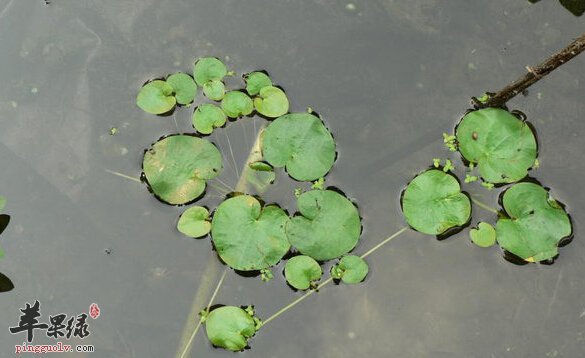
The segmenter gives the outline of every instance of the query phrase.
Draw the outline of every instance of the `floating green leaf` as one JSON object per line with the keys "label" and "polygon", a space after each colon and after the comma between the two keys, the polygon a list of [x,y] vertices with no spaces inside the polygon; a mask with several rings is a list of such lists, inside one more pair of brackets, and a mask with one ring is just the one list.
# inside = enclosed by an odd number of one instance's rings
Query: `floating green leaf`
{"label": "floating green leaf", "polygon": [[571,235],[572,229],[570,219],[562,207],[553,199],[549,195],[546,189],[534,183],[518,183],[506,190],[502,199],[502,204],[509,218],[500,218],[496,224],[497,241],[503,249],[527,261],[541,261],[553,258],[557,255],[559,242],[564,238]]}
{"label": "floating green leaf", "polygon": [[194,111],[192,119],[193,126],[199,133],[206,134],[210,134],[213,132],[214,128],[218,128],[222,126],[226,123],[227,118],[225,114],[222,109],[212,104],[207,103],[198,106]]}
{"label": "floating green leaf", "polygon": [[187,135],[173,135],[160,140],[145,152],[143,160],[143,169],[145,177],[153,193],[160,199],[172,205],[184,204],[196,199],[204,192],[207,180],[215,178],[220,172],[222,168],[221,154],[215,146],[207,140]]}
{"label": "floating green leaf", "polygon": [[331,276],[335,279],[340,279],[344,282],[348,284],[355,284],[359,283],[363,281],[367,275],[369,271],[369,267],[365,260],[359,256],[351,255],[346,256],[342,257],[339,263],[331,268]]}
{"label": "floating green leaf", "polygon": [[477,163],[483,179],[491,183],[510,183],[520,180],[526,176],[529,168],[533,166],[537,153],[537,144],[533,132],[527,124],[503,109],[487,108],[467,113],[457,127],[456,134],[460,152],[466,160]]}
{"label": "floating green leaf", "polygon": [[176,104],[176,99],[174,96],[173,87],[164,81],[160,80],[156,80],[149,82],[142,87],[137,96],[136,105],[146,112],[153,114],[163,114],[173,109]]}
{"label": "floating green leaf", "polygon": [[439,235],[451,228],[464,225],[469,219],[471,212],[471,207],[469,198],[461,192],[459,184],[455,177],[440,170],[434,169],[430,169],[416,176],[408,185],[402,197],[402,207],[405,218],[409,225],[416,230],[429,235]]}
{"label": "floating green leaf", "polygon": [[281,116],[287,113],[289,108],[289,102],[285,93],[280,88],[272,86],[268,86],[261,89],[259,93],[259,97],[254,98],[254,107],[259,113],[267,117],[274,118]]}
{"label": "floating green leaf", "polygon": [[274,181],[276,177],[273,167],[266,163],[259,161],[248,164],[251,170],[247,170],[246,178],[248,182],[254,186],[259,193],[263,193]]}
{"label": "floating green leaf", "polygon": [[325,176],[334,164],[336,152],[335,143],[331,134],[325,127],[319,118],[309,113],[295,113],[282,116],[275,120],[265,129],[262,139],[262,152],[266,161],[275,167],[286,167],[288,174],[296,180],[305,181],[313,181]]}
{"label": "floating green leaf", "polygon": [[290,258],[285,265],[284,273],[287,281],[291,286],[298,290],[305,290],[321,278],[323,272],[318,262],[308,256],[301,255]]}
{"label": "floating green leaf", "polygon": [[214,57],[206,57],[200,59],[194,63],[194,67],[193,69],[195,82],[200,86],[202,86],[209,81],[215,80],[220,81],[225,77],[227,73],[227,69],[224,63],[218,59]]}
{"label": "floating green leaf", "polygon": [[263,72],[252,72],[244,76],[244,79],[246,83],[246,90],[250,96],[254,96],[258,94],[262,88],[272,86],[272,82],[268,75]]}
{"label": "floating green leaf", "polygon": [[238,307],[232,306],[223,306],[211,311],[205,320],[206,330],[208,338],[214,346],[234,351],[240,351],[247,347],[248,341],[256,332],[256,325],[254,319],[244,310]]}
{"label": "floating green leaf", "polygon": [[204,95],[210,99],[215,101],[219,101],[223,99],[225,94],[225,87],[224,83],[220,80],[211,80],[202,85]]}
{"label": "floating green leaf", "polygon": [[490,247],[496,243],[496,232],[493,226],[488,223],[480,222],[477,229],[475,228],[471,229],[469,234],[472,242],[478,246],[483,247]]}
{"label": "floating green leaf", "polygon": [[249,96],[244,93],[240,91],[229,91],[224,97],[221,103],[222,108],[228,117],[233,118],[237,118],[242,116],[246,116],[252,113],[254,106],[252,100]]}
{"label": "floating green leaf", "polygon": [[260,202],[250,195],[241,195],[226,200],[220,204],[213,215],[212,226],[212,238],[217,252],[223,261],[231,267],[238,270],[245,271],[261,270],[277,264],[290,248],[284,229],[289,217],[283,210],[276,206],[270,205],[262,208]]}
{"label": "floating green leaf", "polygon": [[197,91],[197,86],[195,82],[192,77],[184,73],[175,73],[168,77],[166,81],[173,89],[175,94],[176,102],[182,105],[187,105],[194,101]]}
{"label": "floating green leaf", "polygon": [[328,190],[311,190],[298,196],[297,205],[300,215],[293,217],[286,226],[286,234],[291,244],[301,253],[321,261],[336,258],[352,250],[358,242],[361,232],[361,224],[358,211],[354,204],[342,195],[334,191]]}
{"label": "floating green leaf", "polygon": [[208,234],[211,229],[211,224],[208,220],[209,216],[209,212],[205,207],[197,206],[193,206],[184,211],[181,215],[178,221],[177,225],[177,229],[182,233],[187,236],[191,237],[198,238],[202,237]]}

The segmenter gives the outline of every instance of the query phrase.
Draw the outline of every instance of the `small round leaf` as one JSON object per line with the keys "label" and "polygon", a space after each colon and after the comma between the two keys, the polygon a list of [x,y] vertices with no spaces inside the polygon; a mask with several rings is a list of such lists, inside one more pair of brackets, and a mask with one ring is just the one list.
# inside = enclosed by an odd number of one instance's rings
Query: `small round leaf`
{"label": "small round leaf", "polygon": [[319,263],[309,256],[300,255],[293,257],[287,261],[284,271],[287,282],[296,289],[301,290],[305,290],[309,288],[312,283],[320,279],[323,273]]}
{"label": "small round leaf", "polygon": [[509,218],[500,218],[496,225],[497,241],[503,249],[527,261],[541,261],[550,259],[558,255],[558,244],[562,239],[571,235],[572,229],[570,219],[562,207],[553,199],[549,197],[549,193],[542,186],[532,183],[518,183],[506,190],[503,195],[502,204]]}
{"label": "small round leaf", "polygon": [[266,161],[275,167],[286,167],[288,174],[296,180],[305,181],[313,181],[325,176],[334,164],[336,154],[335,143],[331,134],[325,127],[322,121],[317,117],[308,113],[294,113],[285,115],[276,119],[265,129],[262,139],[262,152]]}
{"label": "small round leaf", "polygon": [[210,134],[213,132],[214,128],[218,128],[222,126],[226,123],[227,118],[225,114],[222,109],[212,104],[207,103],[200,105],[195,109],[193,114],[192,121],[194,127],[199,133],[206,134]]}
{"label": "small round leaf", "polygon": [[299,195],[297,202],[297,206],[301,215],[293,216],[286,226],[286,234],[291,244],[301,253],[321,261],[333,259],[349,252],[357,245],[361,232],[361,224],[358,210],[352,202],[337,192],[329,190],[312,190]]}
{"label": "small round leaf", "polygon": [[275,118],[283,115],[287,113],[289,109],[289,102],[285,93],[280,88],[272,86],[268,86],[261,89],[259,93],[259,97],[254,98],[254,106],[258,113],[270,118]]}
{"label": "small round leaf", "polygon": [[215,80],[220,81],[225,77],[227,73],[227,69],[224,63],[218,59],[214,57],[206,57],[200,59],[194,63],[194,67],[193,69],[195,82],[200,86],[202,86],[209,81]]}
{"label": "small round leaf", "polygon": [[258,94],[262,88],[272,86],[272,82],[268,75],[263,72],[252,72],[244,76],[244,79],[246,83],[246,90],[250,96],[254,96]]}
{"label": "small round leaf", "polygon": [[402,197],[402,209],[406,220],[411,227],[420,232],[431,235],[439,235],[451,228],[464,225],[469,219],[471,212],[471,207],[469,197],[461,192],[459,184],[455,177],[440,170],[432,169],[424,172],[415,177],[408,185]]}
{"label": "small round leaf", "polygon": [[248,343],[248,339],[252,337],[256,331],[255,320],[246,311],[238,307],[232,306],[223,306],[211,311],[205,321],[207,337],[214,346],[230,350],[235,352],[240,351],[247,347]]}
{"label": "small round leaf", "polygon": [[166,81],[174,90],[176,100],[178,104],[185,105],[192,103],[196,95],[197,91],[197,86],[195,82],[192,77],[184,73],[175,73],[168,77]]}
{"label": "small round leaf", "polygon": [[211,229],[211,224],[208,220],[209,216],[209,212],[206,208],[199,206],[195,206],[189,208],[182,213],[178,221],[177,225],[177,229],[182,233],[187,236],[191,237],[198,238],[202,237],[208,234]]}
{"label": "small round leaf", "polygon": [[477,229],[475,228],[471,229],[469,234],[472,242],[478,246],[483,247],[489,247],[495,244],[496,240],[496,232],[493,226],[488,223],[480,222]]}
{"label": "small round leaf", "polygon": [[358,256],[352,255],[349,255],[342,257],[339,263],[331,268],[331,276],[335,279],[341,279],[344,283],[351,284],[355,284],[359,283],[363,281],[367,275],[369,271],[369,267],[365,260]]}
{"label": "small round leaf", "polygon": [[479,170],[483,179],[491,183],[511,183],[526,177],[529,168],[534,165],[537,153],[537,145],[535,137],[530,127],[524,122],[505,110],[494,108],[487,108],[467,113],[460,122],[456,130],[456,137],[459,144],[459,151],[465,159],[478,164]]}
{"label": "small round leaf", "polygon": [[173,94],[173,87],[164,81],[160,80],[154,80],[144,85],[140,90],[137,96],[136,102],[137,106],[146,112],[153,114],[163,114],[173,109],[176,104],[176,100]]}
{"label": "small round leaf", "polygon": [[279,207],[272,205],[262,208],[260,202],[252,196],[246,195],[241,195],[226,200],[219,205],[214,213],[212,223],[212,239],[217,252],[223,261],[231,267],[237,270],[244,271],[262,270],[278,263],[290,248],[284,229],[285,225],[289,220],[288,215]]}
{"label": "small round leaf", "polygon": [[143,160],[143,169],[146,180],[153,193],[164,202],[174,205],[184,204],[195,200],[204,192],[207,180],[215,178],[221,172],[222,166],[221,154],[215,146],[207,140],[187,135],[173,135],[161,139],[145,152]]}
{"label": "small round leaf", "polygon": [[252,100],[249,96],[244,93],[240,91],[231,91],[226,93],[221,103],[222,108],[228,117],[233,118],[237,118],[242,116],[246,116],[252,113],[254,106]]}
{"label": "small round leaf", "polygon": [[211,80],[202,85],[204,95],[210,99],[216,101],[222,100],[225,94],[225,87],[224,83],[220,80]]}

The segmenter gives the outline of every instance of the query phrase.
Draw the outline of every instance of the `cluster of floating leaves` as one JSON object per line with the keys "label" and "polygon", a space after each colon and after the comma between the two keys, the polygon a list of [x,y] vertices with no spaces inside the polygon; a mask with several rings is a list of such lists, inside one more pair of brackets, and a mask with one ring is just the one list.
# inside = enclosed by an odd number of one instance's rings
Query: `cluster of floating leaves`
{"label": "cluster of floating leaves", "polygon": [[[527,262],[539,262],[554,259],[558,254],[558,248],[572,233],[571,222],[562,205],[550,196],[549,191],[537,183],[522,181],[527,177],[529,170],[538,166],[536,138],[530,125],[516,115],[500,108],[485,108],[471,111],[464,116],[455,128],[455,135],[444,134],[445,145],[452,151],[458,151],[469,168],[464,181],[470,183],[481,179],[481,185],[489,189],[512,184],[501,193],[500,202],[503,208],[496,220],[495,229],[490,223],[480,222],[477,227],[470,230],[471,241],[481,247],[488,247],[497,243],[504,252],[511,254]],[[471,202],[469,196],[462,192],[458,179],[452,172],[453,167],[449,159],[440,171],[441,161],[435,158],[434,165],[438,169],[429,169],[416,176],[407,186],[403,193],[401,201],[404,216],[409,225],[417,231],[431,235],[442,235],[451,230],[465,226],[471,220]]]}
{"label": "cluster of floating leaves", "polygon": [[[12,282],[8,277],[1,273],[0,274],[0,292],[6,292],[11,290],[15,287]],[[0,235],[4,231],[7,226],[9,222],[9,216],[4,214],[0,215]],[[6,199],[0,195],[0,214],[2,213],[6,204]],[[0,261],[4,256],[4,251],[0,245]]]}
{"label": "cluster of floating leaves", "polygon": [[[257,114],[271,121],[261,134],[260,149],[262,157],[249,164],[245,179],[256,188],[264,188],[275,181],[275,168],[283,168],[294,180],[313,182],[312,189],[306,192],[296,192],[298,213],[292,216],[275,204],[264,205],[257,197],[237,192],[222,202],[212,213],[206,207],[192,206],[185,210],[178,220],[177,229],[188,237],[201,238],[210,234],[215,249],[223,262],[237,271],[259,272],[264,282],[274,277],[270,269],[290,254],[283,270],[287,283],[296,290],[316,289],[323,274],[321,266],[326,260],[341,259],[330,271],[331,278],[351,284],[363,282],[369,268],[363,259],[347,254],[355,248],[361,236],[361,221],[357,207],[340,192],[325,187],[324,178],[331,169],[336,159],[336,146],[333,137],[320,118],[312,113],[289,113],[289,101],[284,91],[274,85],[267,72],[257,71],[243,75],[244,88],[227,89],[224,77],[234,75],[220,59],[209,57],[195,61],[192,75],[178,73],[148,82],[140,90],[136,100],[137,106],[149,113],[160,115],[168,114],[178,106],[189,106],[195,101],[199,87],[209,101],[193,107],[192,123],[196,133],[167,135],[146,149],[143,160],[143,179],[152,193],[162,202],[173,205],[191,204],[204,196],[207,181],[215,178],[222,172],[222,158],[218,147],[203,137],[228,124],[228,118],[233,120]],[[201,319],[205,323],[208,336],[213,345],[234,351],[242,350],[261,325],[251,308],[245,309],[234,306],[223,306],[204,313]]]}

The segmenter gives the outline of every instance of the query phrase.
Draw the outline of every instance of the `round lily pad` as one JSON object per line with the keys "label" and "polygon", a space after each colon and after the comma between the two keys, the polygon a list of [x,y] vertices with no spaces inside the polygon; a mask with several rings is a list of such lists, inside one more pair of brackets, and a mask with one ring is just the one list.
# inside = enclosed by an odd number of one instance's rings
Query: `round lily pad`
{"label": "round lily pad", "polygon": [[503,249],[527,261],[541,261],[553,258],[558,254],[558,245],[561,240],[571,235],[572,229],[570,219],[562,207],[549,194],[542,186],[532,183],[517,183],[503,193],[502,204],[509,218],[500,218],[496,225],[497,241]]}
{"label": "round lily pad", "polygon": [[456,136],[460,153],[467,160],[478,164],[480,174],[485,181],[492,183],[512,183],[525,177],[535,162],[537,154],[537,145],[535,137],[530,127],[524,122],[505,110],[494,108],[487,108],[467,113],[456,128]]}
{"label": "round lily pad", "polygon": [[194,63],[194,67],[193,69],[195,82],[200,86],[202,86],[209,81],[217,80],[220,81],[225,77],[227,73],[227,69],[224,63],[218,59],[214,57],[206,57],[200,59]]}
{"label": "round lily pad", "polygon": [[246,116],[252,113],[254,106],[252,100],[249,96],[244,93],[240,91],[231,91],[226,93],[221,103],[222,108],[228,117],[233,118],[237,118],[242,116]]}
{"label": "round lily pad", "polygon": [[168,77],[166,81],[174,90],[176,100],[178,104],[185,105],[192,103],[196,95],[197,91],[197,86],[195,82],[192,77],[184,73],[175,73]]}
{"label": "round lily pad", "polygon": [[287,113],[289,109],[289,102],[287,96],[280,88],[272,86],[268,86],[261,89],[258,97],[254,98],[254,106],[258,113],[270,118],[274,118],[279,117]]}
{"label": "round lily pad", "polygon": [[325,176],[335,162],[336,150],[335,143],[331,134],[325,127],[322,121],[317,117],[308,113],[291,113],[278,118],[268,125],[263,133],[262,142],[262,152],[266,161],[275,167],[286,167],[288,174],[296,180],[305,181],[313,181]]}
{"label": "round lily pad", "polygon": [[160,80],[155,80],[145,84],[140,90],[137,96],[136,102],[137,106],[146,112],[153,114],[163,114],[173,109],[176,104],[176,99],[174,96],[174,92],[173,87],[164,81]]}
{"label": "round lily pad", "polygon": [[402,209],[406,220],[411,227],[420,232],[431,235],[438,235],[443,233],[451,228],[464,225],[470,219],[471,209],[471,205],[468,196],[461,192],[459,184],[455,177],[440,170],[432,169],[424,172],[415,177],[408,185],[402,197]]}
{"label": "round lily pad", "polygon": [[160,200],[173,205],[185,204],[198,198],[204,191],[206,187],[206,180],[212,179],[220,174],[222,167],[222,160],[220,151],[209,141],[189,135],[173,135],[161,139],[145,152],[143,160],[143,169],[146,180],[151,190]]}
{"label": "round lily pad", "polygon": [[208,210],[204,207],[199,206],[195,206],[189,208],[182,213],[178,221],[177,225],[177,229],[182,233],[187,236],[191,237],[198,238],[202,237],[208,234],[211,229],[211,224],[208,220],[209,216]]}
{"label": "round lily pad", "polygon": [[285,266],[284,272],[287,282],[296,289],[301,290],[305,290],[309,288],[313,282],[318,281],[321,277],[323,272],[318,262],[308,256],[301,255],[299,256],[295,256],[288,260]]}
{"label": "round lily pad", "polygon": [[272,86],[272,81],[266,73],[257,71],[258,72],[252,72],[244,76],[244,79],[246,83],[246,90],[250,96],[254,96],[258,94],[262,88]]}
{"label": "round lily pad", "polygon": [[211,80],[202,85],[204,95],[210,99],[216,101],[222,100],[225,94],[225,87],[224,83],[220,80]]}
{"label": "round lily pad", "polygon": [[331,268],[331,276],[335,279],[341,279],[344,283],[351,284],[355,284],[359,283],[363,281],[367,275],[369,271],[369,267],[365,260],[358,256],[352,255],[348,255],[341,258],[340,262]]}
{"label": "round lily pad", "polygon": [[488,223],[482,222],[478,223],[478,228],[471,229],[469,234],[472,242],[478,246],[483,247],[490,247],[496,243],[496,232],[493,226]]}
{"label": "round lily pad", "polygon": [[293,216],[286,226],[286,234],[291,244],[301,253],[321,261],[333,259],[349,252],[357,245],[361,232],[361,224],[359,214],[355,205],[341,194],[330,190],[312,190],[299,195],[297,202],[297,206],[301,215]]}
{"label": "round lily pad", "polygon": [[220,204],[213,215],[212,226],[212,238],[217,252],[223,261],[232,268],[242,271],[262,270],[278,263],[290,248],[284,229],[289,217],[283,210],[276,206],[270,205],[263,208],[258,200],[248,195],[241,195],[226,200]]}
{"label": "round lily pad", "polygon": [[223,306],[211,311],[205,321],[206,331],[209,340],[214,346],[230,350],[235,352],[240,351],[247,347],[248,341],[256,332],[256,327],[254,319],[244,310],[238,307],[232,306]]}
{"label": "round lily pad", "polygon": [[193,126],[199,133],[206,134],[210,134],[213,132],[214,128],[218,128],[222,126],[226,123],[227,118],[225,114],[222,109],[212,104],[207,103],[199,105],[194,111],[192,119]]}

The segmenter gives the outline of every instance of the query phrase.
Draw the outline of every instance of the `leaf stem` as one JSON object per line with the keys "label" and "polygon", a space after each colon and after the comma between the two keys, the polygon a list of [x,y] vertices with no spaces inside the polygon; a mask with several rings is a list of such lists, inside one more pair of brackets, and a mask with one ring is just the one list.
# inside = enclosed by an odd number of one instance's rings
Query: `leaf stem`
{"label": "leaf stem", "polygon": [[490,206],[472,197],[471,199],[473,203],[487,211],[494,213],[497,215],[499,213],[497,209],[493,208]]}
{"label": "leaf stem", "polygon": [[[265,320],[263,322],[262,327],[279,316],[316,292],[333,281],[332,276],[317,286],[315,289],[310,290],[287,305],[282,308]],[[395,233],[378,244],[369,250],[360,257],[364,258],[371,254],[404,232],[409,228],[407,227],[403,227]]]}
{"label": "leaf stem", "polygon": [[141,179],[137,178],[123,174],[119,172],[114,171],[107,169],[104,170],[109,173],[126,179],[131,180],[136,182],[141,183]]}

